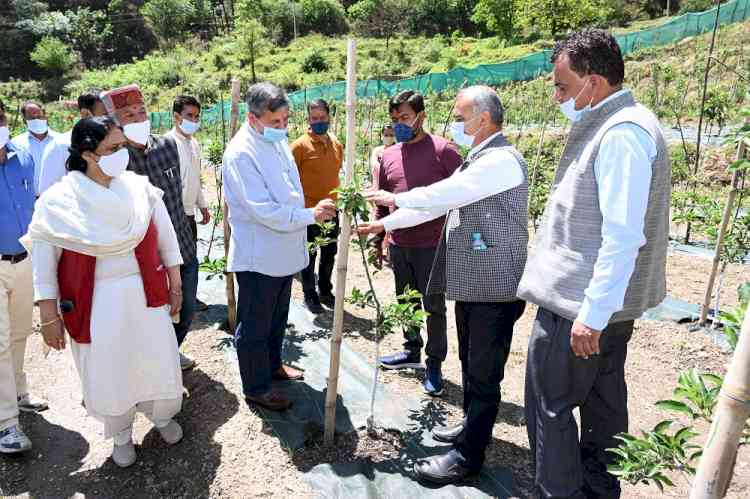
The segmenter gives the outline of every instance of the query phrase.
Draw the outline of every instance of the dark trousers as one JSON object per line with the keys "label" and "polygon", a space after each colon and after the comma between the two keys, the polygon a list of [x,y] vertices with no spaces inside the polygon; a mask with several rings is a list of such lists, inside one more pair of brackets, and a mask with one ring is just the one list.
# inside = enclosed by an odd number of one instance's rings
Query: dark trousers
{"label": "dark trousers", "polygon": [[[628,342],[633,332],[633,321],[611,324],[603,331],[600,341],[601,354],[584,359],[575,356],[570,346],[572,322],[540,307],[533,327],[528,350],[525,397],[527,428],[531,451],[535,464],[537,490],[541,498],[590,498],[615,499],[620,497],[620,487],[617,479],[606,471],[606,465],[611,463],[614,456],[605,450],[619,445],[614,435],[628,430],[627,391],[624,373]],[[581,435],[579,442],[578,430],[573,414],[574,407],[580,407]]]}
{"label": "dark trousers", "polygon": [[[317,285],[321,294],[331,294],[333,288],[332,287],[331,277],[334,266],[335,256],[337,253],[337,244],[336,240],[339,234],[339,223],[338,216],[331,220],[335,225],[334,230],[327,237],[334,239],[334,241],[322,247],[310,251],[309,265],[301,271],[301,276],[303,291],[307,293],[315,292],[316,287],[315,270],[317,255],[320,254],[319,263]],[[321,231],[317,224],[307,226],[307,242],[313,242],[315,238],[321,235]]]}
{"label": "dark trousers", "polygon": [[[197,300],[197,291],[199,276],[199,265],[197,257],[192,261],[184,263],[180,268],[183,297],[179,323],[174,325],[178,346],[182,344],[188,333],[196,310]],[[197,225],[194,216],[187,216],[190,227],[197,245]]]}
{"label": "dark trousers", "polygon": [[244,395],[249,396],[258,396],[266,393],[271,389],[271,374],[281,367],[281,355],[283,342],[289,311],[293,276],[273,277],[255,272],[237,272],[238,290],[237,324],[235,335],[235,340]]}
{"label": "dark trousers", "polygon": [[[421,303],[417,302],[429,315],[426,320],[427,338],[426,354],[428,358],[438,362],[444,361],[447,355],[447,327],[445,294],[427,294],[427,287],[433,262],[435,256],[436,248],[412,248],[389,245],[389,257],[392,265],[395,281],[396,295],[402,294],[407,286],[411,289],[419,291],[423,295]],[[420,328],[415,328],[404,331],[404,346],[406,350],[414,354],[420,354],[424,343],[420,333]]]}
{"label": "dark trousers", "polygon": [[180,266],[180,271],[182,283],[182,307],[180,313],[180,322],[174,325],[178,346],[182,344],[190,328],[195,313],[196,307],[198,280],[198,262],[197,258],[193,258],[192,260]]}
{"label": "dark trousers", "polygon": [[466,461],[467,468],[478,471],[484,462],[485,452],[491,438],[500,400],[500,384],[504,376],[504,370],[511,346],[514,324],[522,316],[526,303],[520,300],[506,303],[487,303],[455,302],[455,309],[464,396],[463,407],[466,419],[465,427],[456,440],[455,447]]}

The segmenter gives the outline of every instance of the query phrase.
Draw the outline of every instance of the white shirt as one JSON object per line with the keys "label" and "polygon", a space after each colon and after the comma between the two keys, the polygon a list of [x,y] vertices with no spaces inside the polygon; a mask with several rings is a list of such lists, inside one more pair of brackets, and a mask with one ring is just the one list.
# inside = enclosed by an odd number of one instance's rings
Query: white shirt
{"label": "white shirt", "polygon": [[[602,138],[594,168],[598,189],[600,209],[603,218],[602,229],[602,243],[594,269],[593,277],[585,291],[585,296],[577,320],[589,327],[601,331],[606,327],[612,315],[623,308],[624,299],[640,248],[646,244],[644,229],[652,172],[652,164],[657,155],[656,141],[643,129],[631,122],[613,126]],[[592,108],[595,109],[626,91],[622,89]]]}
{"label": "white shirt", "polygon": [[41,166],[38,185],[38,195],[40,195],[67,174],[66,163],[69,156],[70,132],[56,135],[54,143],[45,149],[42,155]]}
{"label": "white shirt", "polygon": [[227,267],[230,272],[250,271],[276,277],[293,275],[308,265],[309,258],[306,243],[307,226],[315,223],[314,208],[305,209],[303,192],[297,167],[286,140],[274,143],[268,142],[245,123],[232,140],[225,151],[222,168],[226,202],[229,208],[228,220],[232,230]]}
{"label": "white shirt", "polygon": [[[463,207],[490,196],[515,188],[523,182],[524,177],[521,167],[513,154],[503,150],[495,150],[484,155],[463,171],[459,168],[450,177],[425,187],[417,187],[407,192],[396,194],[395,198],[398,209],[388,216],[381,219],[386,231],[415,226],[442,216],[452,209]],[[473,148],[467,157],[469,159],[502,132],[497,132]]]}
{"label": "white shirt", "polygon": [[39,186],[40,174],[42,167],[42,157],[45,150],[53,145],[58,134],[49,128],[47,135],[41,141],[35,137],[28,131],[22,133],[11,140],[15,146],[25,150],[32,156],[34,163],[34,184],[36,195],[40,194]]}
{"label": "white shirt", "polygon": [[202,155],[200,146],[197,140],[193,137],[185,137],[174,128],[165,134],[174,138],[177,145],[180,162],[180,172],[182,184],[182,195],[185,212],[188,216],[195,216],[195,212],[196,208],[207,208],[208,204],[203,193],[201,175]]}

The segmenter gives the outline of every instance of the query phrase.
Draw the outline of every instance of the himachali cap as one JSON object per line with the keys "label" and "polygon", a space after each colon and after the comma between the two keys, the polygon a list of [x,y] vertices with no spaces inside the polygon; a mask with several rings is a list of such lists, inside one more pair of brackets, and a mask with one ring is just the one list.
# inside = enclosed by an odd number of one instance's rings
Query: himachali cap
{"label": "himachali cap", "polygon": [[103,92],[100,97],[109,115],[114,115],[117,110],[136,104],[144,104],[144,100],[141,91],[137,84],[133,84]]}

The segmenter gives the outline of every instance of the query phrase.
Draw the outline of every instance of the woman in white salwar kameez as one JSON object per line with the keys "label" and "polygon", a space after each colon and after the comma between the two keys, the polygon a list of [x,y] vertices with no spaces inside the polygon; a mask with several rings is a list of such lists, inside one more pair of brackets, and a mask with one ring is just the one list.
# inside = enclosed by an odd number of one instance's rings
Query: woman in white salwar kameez
{"label": "woman in white salwar kameez", "polygon": [[[80,120],[71,133],[71,154],[67,167],[70,172],[39,199],[26,240],[32,247],[35,297],[40,307],[44,341],[51,347],[59,350],[65,347],[63,320],[71,336],[71,349],[81,381],[84,403],[89,415],[104,423],[104,438],[114,438],[112,458],[122,468],[134,464],[136,457],[132,437],[132,425],[136,411],[142,412],[153,422],[167,444],[177,443],[182,437],[182,429],[172,418],[180,411],[183,391],[177,344],[170,316],[179,312],[182,297],[179,266],[182,262],[177,239],[159,190],[151,185],[147,178],[125,171],[129,158],[122,130],[108,117]],[[159,266],[145,267],[138,251],[150,241]],[[90,307],[90,315],[81,318],[83,327],[68,320],[70,307]],[[65,299],[64,288],[72,273],[78,304]],[[79,291],[86,286],[85,268],[91,269],[88,295]],[[75,267],[64,276],[65,267],[72,262]]]}

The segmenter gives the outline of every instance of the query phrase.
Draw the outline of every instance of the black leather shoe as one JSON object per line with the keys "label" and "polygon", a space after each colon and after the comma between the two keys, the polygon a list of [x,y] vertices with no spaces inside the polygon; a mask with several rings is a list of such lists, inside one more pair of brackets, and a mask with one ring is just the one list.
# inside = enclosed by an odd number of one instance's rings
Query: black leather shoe
{"label": "black leather shoe", "polygon": [[465,426],[466,420],[464,419],[454,426],[438,428],[433,429],[432,434],[433,438],[438,441],[448,443],[454,443],[458,436],[463,430]]}
{"label": "black leather shoe", "polygon": [[322,292],[319,295],[319,299],[322,304],[331,309],[335,308],[335,299],[334,295],[330,292],[326,293]]}
{"label": "black leather shoe", "polygon": [[320,302],[319,298],[317,293],[305,293],[304,301],[307,308],[311,313],[316,314],[321,314],[325,312]]}
{"label": "black leather shoe", "polygon": [[419,461],[415,464],[414,469],[418,479],[441,485],[449,484],[459,482],[478,473],[467,468],[464,461],[454,449],[445,454],[436,456]]}

